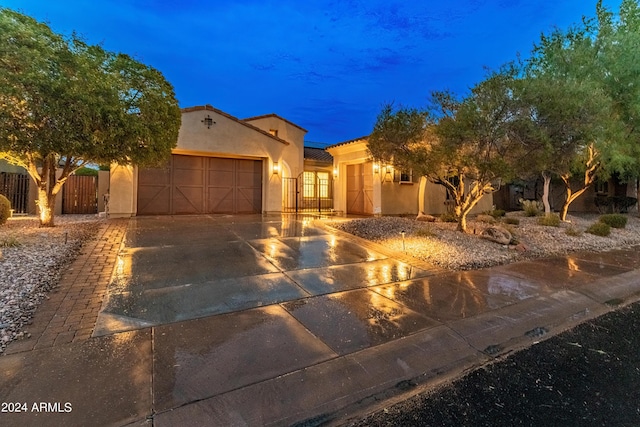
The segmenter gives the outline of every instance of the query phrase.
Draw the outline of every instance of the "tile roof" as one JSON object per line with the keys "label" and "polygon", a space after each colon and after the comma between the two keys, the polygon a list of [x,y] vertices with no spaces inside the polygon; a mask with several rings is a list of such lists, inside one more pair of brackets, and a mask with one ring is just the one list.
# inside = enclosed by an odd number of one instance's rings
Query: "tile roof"
{"label": "tile roof", "polygon": [[304,159],[311,160],[328,163],[333,163],[333,156],[329,153],[324,150],[325,149],[310,147],[304,147]]}
{"label": "tile roof", "polygon": [[303,131],[306,133],[308,132],[307,130],[284,118],[274,113],[269,114],[257,116],[256,116],[244,119],[242,120],[245,121],[249,121],[256,120],[264,118],[274,117],[279,119]]}
{"label": "tile roof", "polygon": [[370,135],[366,135],[361,137],[342,142],[331,145],[326,147],[326,149],[333,148],[353,143],[362,141],[366,141]]}
{"label": "tile roof", "polygon": [[198,106],[183,108],[180,110],[184,113],[196,111],[211,111],[230,119],[240,124],[252,129],[277,141],[286,145],[290,145],[290,143],[259,128],[250,124],[243,120],[239,119],[208,104],[203,106]]}

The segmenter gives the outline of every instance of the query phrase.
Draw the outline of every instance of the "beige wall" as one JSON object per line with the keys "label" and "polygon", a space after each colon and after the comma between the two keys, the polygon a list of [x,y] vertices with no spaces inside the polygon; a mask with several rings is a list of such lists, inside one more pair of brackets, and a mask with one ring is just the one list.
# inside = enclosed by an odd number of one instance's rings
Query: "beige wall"
{"label": "beige wall", "polygon": [[109,217],[113,218],[117,218],[134,216],[137,208],[137,169],[131,166],[112,164],[110,171],[109,203],[108,207]]}
{"label": "beige wall", "polygon": [[[182,122],[174,154],[220,157],[257,159],[263,161],[263,180],[262,209],[263,213],[282,211],[282,182],[283,172],[296,176],[303,171],[303,141],[305,131],[276,117],[270,117],[253,121],[249,125],[213,108],[208,106],[186,109],[182,114]],[[123,168],[117,165],[111,167],[110,190],[110,216],[134,216],[137,208],[137,168]],[[278,140],[268,134],[268,129],[278,128]],[[202,122],[208,115],[214,122],[209,128]],[[273,174],[273,162],[278,162],[281,173]]]}
{"label": "beige wall", "polygon": [[[447,213],[446,198],[446,190],[442,186],[431,183],[424,178],[414,177],[412,184],[406,183],[392,182],[393,171],[390,167],[390,176],[383,180],[384,166],[382,170],[373,176],[373,190],[374,214],[391,215],[416,214],[421,211],[428,214],[437,215]],[[335,146],[326,149],[334,158],[334,166],[338,171],[338,176],[334,180],[334,209],[342,213],[346,212],[347,185],[346,178],[347,165],[368,162],[369,156],[365,138],[341,145]],[[493,204],[493,195],[485,195],[471,212],[473,214],[480,213],[491,209]]]}
{"label": "beige wall", "polygon": [[[436,215],[440,215],[449,211],[446,203],[446,189],[441,185],[435,184],[425,179],[427,178],[422,178],[421,185],[424,189],[423,205],[421,203],[420,210],[426,214]],[[470,214],[478,214],[492,209],[493,205],[493,194],[488,194],[483,196],[476,206],[471,210]]]}

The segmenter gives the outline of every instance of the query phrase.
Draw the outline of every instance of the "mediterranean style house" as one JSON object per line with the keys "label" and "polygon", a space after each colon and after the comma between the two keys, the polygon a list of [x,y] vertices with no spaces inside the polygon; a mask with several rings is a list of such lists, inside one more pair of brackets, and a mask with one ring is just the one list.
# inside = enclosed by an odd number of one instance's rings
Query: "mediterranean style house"
{"label": "mediterranean style house", "polygon": [[[367,136],[328,146],[326,150],[334,157],[334,209],[345,214],[370,215],[414,215],[421,212],[427,214],[437,215],[447,213],[451,206],[448,195],[444,187],[429,182],[425,177],[415,176],[411,170],[398,170],[389,165],[380,164],[372,161],[367,149]],[[492,209],[493,201],[492,194],[486,194],[470,213],[478,213]]]}
{"label": "mediterranean style house", "polygon": [[209,105],[183,109],[181,126],[176,147],[172,152],[170,161],[162,167],[145,169],[115,164],[111,167],[109,217],[126,217],[136,215],[157,215],[223,213],[228,214],[281,212],[283,208],[283,178],[296,177],[303,172],[303,147],[306,130],[283,118],[273,114],[243,119],[239,119]]}

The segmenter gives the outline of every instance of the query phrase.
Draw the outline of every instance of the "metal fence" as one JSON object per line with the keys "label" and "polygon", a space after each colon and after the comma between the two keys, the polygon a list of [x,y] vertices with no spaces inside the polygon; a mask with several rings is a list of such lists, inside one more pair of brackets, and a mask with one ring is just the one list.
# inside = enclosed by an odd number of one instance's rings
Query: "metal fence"
{"label": "metal fence", "polygon": [[333,181],[331,176],[328,172],[318,171],[305,171],[296,178],[283,178],[283,212],[320,212],[333,210]]}

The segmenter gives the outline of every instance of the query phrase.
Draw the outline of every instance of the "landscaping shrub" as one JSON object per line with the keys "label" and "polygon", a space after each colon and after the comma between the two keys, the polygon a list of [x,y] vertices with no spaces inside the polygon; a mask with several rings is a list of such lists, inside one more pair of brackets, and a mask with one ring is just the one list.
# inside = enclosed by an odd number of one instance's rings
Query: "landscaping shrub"
{"label": "landscaping shrub", "polygon": [[477,215],[476,220],[479,222],[490,224],[494,224],[496,221],[495,217],[491,216],[493,215],[483,214],[479,214],[481,215]]}
{"label": "landscaping shrub", "polygon": [[443,222],[457,222],[457,220],[454,214],[452,213],[446,213],[440,215],[440,220]]}
{"label": "landscaping shrub", "polygon": [[595,235],[605,237],[610,235],[610,229],[611,227],[607,224],[603,222],[597,222],[593,224],[588,228],[587,228],[586,232]]}
{"label": "landscaping shrub", "polygon": [[0,239],[0,247],[16,247],[21,245],[20,241],[14,236],[9,236],[4,238]]}
{"label": "landscaping shrub", "polygon": [[514,225],[518,225],[520,224],[520,220],[518,218],[510,217],[505,217],[502,221],[506,224]]}
{"label": "landscaping shrub", "polygon": [[616,228],[625,228],[627,223],[628,218],[624,215],[620,214],[608,214],[600,216],[599,221],[603,223],[607,224],[611,227]]}
{"label": "landscaping shrub", "polygon": [[493,218],[498,219],[506,215],[506,211],[501,209],[495,209],[491,210],[483,212],[483,214],[492,216]]}
{"label": "landscaping shrub", "polygon": [[5,224],[7,220],[11,215],[11,204],[9,200],[4,196],[0,194],[0,225],[1,225]]}
{"label": "landscaping shrub", "polygon": [[569,227],[565,230],[565,234],[569,236],[576,237],[578,237],[582,235],[582,231],[581,231],[578,229],[573,227]]}
{"label": "landscaping shrub", "polygon": [[520,199],[521,205],[526,216],[531,217],[538,216],[544,209],[542,205],[539,201],[533,200],[528,200]]}
{"label": "landscaping shrub", "polygon": [[414,234],[417,236],[422,237],[432,237],[436,236],[436,234],[432,229],[431,227],[427,226],[415,230]]}
{"label": "landscaping shrub", "polygon": [[537,220],[539,225],[548,226],[558,227],[560,223],[560,217],[556,214],[552,214],[550,215],[541,217]]}

